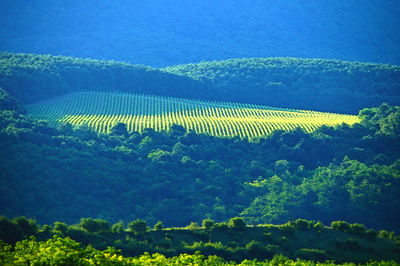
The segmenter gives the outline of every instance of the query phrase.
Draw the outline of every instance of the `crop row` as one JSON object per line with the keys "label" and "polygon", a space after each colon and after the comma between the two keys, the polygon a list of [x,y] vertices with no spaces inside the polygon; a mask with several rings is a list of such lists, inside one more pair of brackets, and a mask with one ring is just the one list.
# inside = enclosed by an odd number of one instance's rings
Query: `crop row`
{"label": "crop row", "polygon": [[182,125],[187,129],[200,133],[205,133],[217,136],[259,137],[267,135],[276,130],[291,130],[298,127],[310,132],[323,125],[331,126],[343,123],[353,124],[359,121],[357,116],[309,111],[274,108],[256,105],[235,103],[201,101],[197,100],[133,94],[101,92],[79,92],[27,106],[28,112],[37,118],[49,120],[51,122],[66,122],[75,125],[87,125],[99,132],[108,133],[116,122],[126,123],[128,131],[141,131],[146,128],[152,128],[157,131],[169,129],[172,124]]}

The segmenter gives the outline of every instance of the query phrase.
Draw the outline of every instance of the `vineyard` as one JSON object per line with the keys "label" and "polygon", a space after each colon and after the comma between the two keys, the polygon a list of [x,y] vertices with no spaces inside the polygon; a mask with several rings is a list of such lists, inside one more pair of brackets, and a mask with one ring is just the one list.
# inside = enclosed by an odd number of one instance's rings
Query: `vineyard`
{"label": "vineyard", "polygon": [[51,123],[65,122],[75,125],[86,125],[101,133],[109,133],[114,125],[119,122],[126,124],[129,132],[136,131],[140,132],[146,128],[151,128],[157,131],[168,130],[173,124],[177,124],[195,132],[227,137],[236,136],[253,138],[267,135],[276,130],[292,130],[299,127],[306,131],[311,132],[324,125],[332,126],[345,123],[350,125],[359,122],[358,116],[310,111],[275,108],[257,105],[176,98],[115,92],[77,92],[26,106],[28,112],[35,118],[47,120]]}

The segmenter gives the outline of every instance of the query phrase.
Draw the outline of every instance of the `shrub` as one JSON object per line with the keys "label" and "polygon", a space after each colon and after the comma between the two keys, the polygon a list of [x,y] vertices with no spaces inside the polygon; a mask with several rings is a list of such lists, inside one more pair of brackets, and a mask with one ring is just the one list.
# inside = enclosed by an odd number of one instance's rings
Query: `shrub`
{"label": "shrub", "polygon": [[322,229],[324,227],[322,223],[319,221],[317,222],[312,226],[316,229]]}
{"label": "shrub", "polygon": [[122,221],[120,221],[112,225],[111,230],[114,233],[118,233],[118,234],[123,232],[124,230],[124,225]]}
{"label": "shrub", "polygon": [[350,232],[357,235],[362,236],[366,234],[366,228],[365,226],[361,224],[356,223],[354,224],[350,224]]}
{"label": "shrub", "polygon": [[212,219],[204,219],[202,222],[202,226],[207,230],[211,230],[213,227],[215,223]]}
{"label": "shrub", "polygon": [[128,229],[135,235],[139,235],[144,234],[147,230],[147,225],[145,221],[140,219],[136,219],[136,220],[129,223],[128,225]]}
{"label": "shrub", "polygon": [[154,225],[154,229],[158,231],[162,230],[163,227],[163,223],[160,221],[159,221]]}
{"label": "shrub", "polygon": [[288,225],[290,225],[294,227],[295,229],[304,230],[311,228],[311,227],[313,223],[304,219],[296,219],[298,220],[290,221],[289,220]]}
{"label": "shrub", "polygon": [[335,230],[344,232],[348,232],[350,231],[350,227],[349,223],[348,223],[344,221],[333,221],[331,224],[331,228]]}
{"label": "shrub", "polygon": [[215,223],[214,226],[214,230],[216,230],[223,231],[228,229],[228,224],[226,222],[222,222],[220,223]]}
{"label": "shrub", "polygon": [[191,222],[186,228],[190,230],[192,230],[199,229],[199,225],[195,222]]}
{"label": "shrub", "polygon": [[228,227],[233,229],[240,230],[245,230],[246,226],[246,224],[243,218],[241,217],[233,217],[235,218],[231,218],[228,223]]}
{"label": "shrub", "polygon": [[109,222],[105,220],[101,219],[85,218],[81,218],[80,223],[77,225],[79,226],[87,231],[91,233],[100,233],[110,231],[111,228]]}
{"label": "shrub", "polygon": [[55,222],[53,228],[54,233],[61,233],[61,235],[64,235],[66,233],[68,228],[67,224],[66,224],[62,222]]}

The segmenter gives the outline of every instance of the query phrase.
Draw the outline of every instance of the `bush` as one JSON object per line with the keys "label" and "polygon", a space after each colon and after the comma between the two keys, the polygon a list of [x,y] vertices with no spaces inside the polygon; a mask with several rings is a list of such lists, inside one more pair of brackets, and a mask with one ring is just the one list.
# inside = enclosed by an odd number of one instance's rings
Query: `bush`
{"label": "bush", "polygon": [[240,230],[245,230],[246,226],[246,224],[243,218],[241,217],[233,217],[235,218],[231,218],[228,223],[228,227],[233,229]]}
{"label": "bush", "polygon": [[333,221],[331,224],[331,228],[335,230],[344,232],[348,232],[350,231],[350,227],[349,223],[348,223],[344,221]]}
{"label": "bush", "polygon": [[214,226],[214,230],[216,230],[223,231],[228,229],[228,224],[226,222],[222,222],[220,223],[215,223]]}
{"label": "bush", "polygon": [[80,227],[91,233],[101,233],[110,231],[111,228],[109,222],[105,220],[101,219],[85,218],[81,218],[80,223],[77,225]]}
{"label": "bush", "polygon": [[158,231],[162,230],[163,227],[163,223],[160,221],[159,221],[154,225],[154,229]]}
{"label": "bush", "polygon": [[123,232],[124,230],[124,225],[122,221],[120,221],[112,225],[111,230],[113,233],[117,233],[118,234]]}
{"label": "bush", "polygon": [[192,230],[199,229],[199,225],[195,222],[191,222],[188,226],[186,226],[187,229]]}
{"label": "bush", "polygon": [[306,219],[298,219],[294,221],[289,221],[288,224],[289,225],[293,226],[296,229],[303,230],[310,229],[312,225],[313,227],[313,222],[305,220]]}
{"label": "bush", "polygon": [[364,236],[366,233],[366,228],[365,226],[361,224],[356,223],[354,224],[350,224],[350,232],[357,235],[362,236]]}
{"label": "bush", "polygon": [[204,219],[202,222],[202,226],[207,230],[211,230],[214,226],[215,222],[211,219]]}
{"label": "bush", "polygon": [[28,219],[25,217],[18,217],[13,219],[12,218],[12,222],[18,226],[20,231],[23,233],[24,237],[25,238],[27,238],[29,236],[35,236],[38,231],[38,226],[35,220],[33,219]]}
{"label": "bush", "polygon": [[147,232],[147,226],[146,221],[140,219],[136,219],[136,220],[129,223],[128,225],[128,229],[135,235],[141,235]]}
{"label": "bush", "polygon": [[68,229],[68,225],[66,223],[60,222],[54,222],[53,231],[55,233],[61,234],[60,233],[62,234],[60,235],[65,235],[65,233],[66,233]]}

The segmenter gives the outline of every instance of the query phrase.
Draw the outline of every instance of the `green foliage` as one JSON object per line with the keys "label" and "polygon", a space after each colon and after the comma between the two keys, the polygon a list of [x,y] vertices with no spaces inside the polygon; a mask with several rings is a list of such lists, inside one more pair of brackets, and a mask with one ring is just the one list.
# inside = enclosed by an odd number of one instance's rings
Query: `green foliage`
{"label": "green foliage", "polygon": [[350,232],[350,226],[348,222],[342,221],[333,221],[331,224],[331,228],[339,231],[346,232]]}
{"label": "green foliage", "polygon": [[215,221],[211,219],[205,219],[202,221],[202,225],[206,230],[210,230],[213,229],[214,225],[215,225]]}
{"label": "green foliage", "polygon": [[[40,55],[0,53],[0,86],[12,96],[24,103],[31,103],[79,90],[107,91],[117,88],[126,92],[190,98],[217,101],[241,102],[286,108],[347,113],[357,113],[359,109],[387,102],[391,104],[399,104],[399,67],[390,65],[359,63],[317,59],[275,58],[254,58],[234,59],[169,67],[161,70],[111,61],[101,61],[58,56],[57,57]],[[29,83],[29,90],[23,85]]]}
{"label": "green foliage", "polygon": [[120,222],[114,223],[111,227],[111,232],[119,234],[123,232],[125,231],[123,230],[125,230],[123,221],[118,221]]}
{"label": "green foliage", "polygon": [[159,231],[163,229],[163,223],[160,221],[158,221],[154,226],[154,230],[155,230]]}
{"label": "green foliage", "polygon": [[370,227],[394,230],[399,227],[396,216],[399,211],[399,160],[400,141],[397,135],[378,133],[387,117],[397,112],[398,108],[382,105],[380,115],[365,117],[362,124],[332,128],[324,127],[311,134],[299,130],[288,132],[277,131],[268,137],[251,141],[234,138],[217,138],[174,129],[178,132],[156,132],[152,130],[131,133],[126,137],[98,134],[86,128],[73,128],[63,125],[56,128],[13,111],[0,111],[0,156],[1,160],[0,183],[0,199],[6,203],[0,206],[1,213],[10,216],[34,216],[41,222],[50,224],[58,220],[76,224],[83,216],[104,217],[113,217],[113,222],[120,220],[129,221],[139,216],[153,224],[162,219],[166,226],[186,226],[190,221],[200,222],[204,216],[219,222],[242,215],[249,224],[270,223],[282,223],[300,218],[320,221],[327,224],[340,218],[355,223],[363,223]]}
{"label": "green foliage", "polygon": [[4,89],[0,88],[0,110],[12,110],[20,112],[24,112],[23,108],[21,106],[17,101],[15,98],[9,96],[9,95]]}
{"label": "green foliage", "polygon": [[288,225],[293,227],[298,230],[305,230],[313,228],[316,225],[311,221],[310,221],[303,219],[296,219],[298,220],[290,221],[289,220]]}
{"label": "green foliage", "polygon": [[133,221],[132,220],[129,224],[128,222],[128,230],[134,234],[135,235],[141,235],[147,232],[147,225],[146,221],[139,219],[137,219]]}
{"label": "green foliage", "polygon": [[195,222],[191,222],[187,227],[186,225],[186,229],[192,230],[196,230],[200,228],[198,224]]}
{"label": "green foliage", "polygon": [[[11,97],[15,97],[23,103],[30,103],[62,95],[69,92],[87,90],[108,91],[118,88],[130,92],[182,97],[186,96],[190,98],[190,92],[201,92],[203,85],[197,82],[192,79],[167,73],[153,68],[112,61],[103,61],[59,56],[4,53],[0,53],[0,87],[7,91]],[[167,85],[169,89],[165,90]]]}
{"label": "green foliage", "polygon": [[118,122],[111,128],[111,133],[112,135],[123,136],[128,136],[128,133],[126,124]]}
{"label": "green foliage", "polygon": [[242,231],[246,229],[246,225],[245,220],[241,217],[236,217],[229,219],[228,226],[228,227],[237,230]]}
{"label": "green foliage", "polygon": [[[241,58],[174,66],[165,68],[169,73],[183,75],[204,82],[216,95],[220,95],[219,100],[250,103],[289,108],[295,108],[345,113],[357,113],[360,108],[379,105],[383,102],[387,102],[391,104],[399,104],[399,67],[395,66],[372,64],[355,63],[333,60],[286,58]],[[244,95],[243,91],[250,92]]]}
{"label": "green foliage", "polygon": [[[151,230],[146,233],[134,234],[123,231],[123,222],[112,225],[112,230],[107,232],[89,232],[78,225],[68,225],[56,222],[54,226],[42,226],[39,231],[34,233],[42,240],[37,242],[32,236],[26,236],[17,242],[14,249],[0,241],[0,264],[4,264],[19,260],[29,263],[50,264],[52,259],[50,254],[55,251],[54,264],[58,265],[63,261],[67,264],[73,263],[78,265],[82,262],[89,263],[107,264],[111,258],[114,263],[130,262],[142,259],[147,256],[146,252],[159,254],[154,256],[173,258],[185,254],[191,254],[209,256],[218,256],[221,260],[241,262],[245,259],[256,259],[260,260],[271,259],[274,255],[282,253],[291,258],[300,258],[315,261],[322,261],[331,260],[364,263],[370,260],[391,259],[400,260],[397,250],[397,237],[392,233],[386,233],[385,239],[378,235],[357,234],[353,231],[338,233],[331,228],[321,226],[318,230],[304,230],[304,226],[315,224],[311,221],[300,219],[281,225],[264,225],[249,227],[239,234],[236,227],[227,227],[223,230],[205,230],[196,225],[194,230],[190,228],[167,228],[163,230]],[[87,218],[80,222],[89,224],[97,219]],[[15,221],[3,218],[1,226],[6,222]],[[358,224],[349,227],[355,228],[366,227]],[[136,225],[143,224],[144,220],[136,220]],[[375,251],[364,254],[366,250]],[[126,256],[137,256],[130,259]],[[62,236],[60,230],[65,230]],[[267,232],[268,239],[264,238]]]}
{"label": "green foliage", "polygon": [[87,231],[91,233],[102,233],[107,232],[111,230],[110,224],[105,220],[101,219],[85,218],[81,218],[80,221],[81,222],[77,225],[83,228]]}

